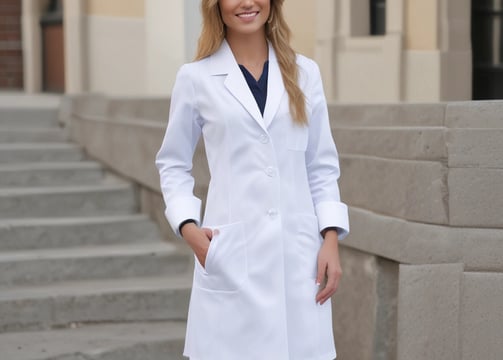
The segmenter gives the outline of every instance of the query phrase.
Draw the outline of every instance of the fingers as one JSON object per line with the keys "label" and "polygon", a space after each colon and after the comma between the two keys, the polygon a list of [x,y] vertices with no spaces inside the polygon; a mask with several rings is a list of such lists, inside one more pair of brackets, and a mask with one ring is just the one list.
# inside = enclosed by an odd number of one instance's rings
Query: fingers
{"label": "fingers", "polygon": [[[335,293],[338,287],[340,279],[342,272],[337,268],[332,268],[328,266],[325,266],[327,278],[325,286],[321,288],[316,297],[316,302],[322,305]],[[318,274],[317,282],[320,276],[319,274]],[[321,281],[316,283],[321,284]]]}
{"label": "fingers", "polygon": [[207,228],[202,228],[203,231],[206,236],[209,240],[211,240],[213,236],[213,231],[211,229]]}

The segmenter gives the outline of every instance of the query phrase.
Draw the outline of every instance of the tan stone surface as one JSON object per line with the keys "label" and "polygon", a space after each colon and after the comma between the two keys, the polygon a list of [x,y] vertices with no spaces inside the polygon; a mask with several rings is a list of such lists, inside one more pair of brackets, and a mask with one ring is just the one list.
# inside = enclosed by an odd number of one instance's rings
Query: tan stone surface
{"label": "tan stone surface", "polygon": [[341,196],[348,204],[384,214],[410,220],[439,224],[448,224],[447,204],[444,199],[447,194],[447,184],[446,169],[441,163],[435,162],[386,159],[342,154],[340,160],[342,176],[340,180]]}
{"label": "tan stone surface", "polygon": [[[447,144],[449,151],[448,163],[449,167],[464,168],[484,168],[503,169],[503,128],[495,129],[468,129],[450,129],[447,136]],[[501,181],[503,184],[503,177]]]}
{"label": "tan stone surface", "polygon": [[486,128],[503,129],[503,101],[499,100],[492,100],[490,101],[478,101],[456,102],[447,104],[446,117],[446,126],[453,128]]}
{"label": "tan stone surface", "polygon": [[463,292],[461,318],[461,330],[462,350],[463,360],[500,360],[503,355],[502,333],[503,329],[503,273],[465,273],[463,277]]}
{"label": "tan stone surface", "polygon": [[344,154],[365,155],[395,159],[414,160],[433,160],[440,161],[447,158],[447,148],[445,142],[445,129],[441,127],[337,127],[333,132],[337,147],[339,152]]}
{"label": "tan stone surface", "polygon": [[449,223],[454,226],[487,227],[503,228],[503,168],[499,169],[459,168],[455,169],[450,169],[448,177],[449,189]]}
{"label": "tan stone surface", "polygon": [[396,304],[398,267],[396,263],[379,258],[375,256],[345,247],[342,242],[340,254],[343,271],[343,276],[338,290],[333,299],[334,331],[338,356],[338,360],[349,360],[353,359],[366,360],[394,360],[396,355]]}
{"label": "tan stone surface", "polygon": [[431,127],[444,126],[445,109],[447,105],[439,103],[433,104],[378,104],[374,105],[366,104],[351,105],[347,104],[337,105],[333,104],[329,105],[329,113],[333,131],[338,127],[360,127],[398,126],[403,127],[412,126]]}
{"label": "tan stone surface", "polygon": [[461,358],[459,342],[459,316],[460,306],[459,301],[460,297],[463,268],[462,264],[447,264],[443,265],[400,265],[398,305],[398,354],[397,359],[402,360],[430,359],[457,360]]}

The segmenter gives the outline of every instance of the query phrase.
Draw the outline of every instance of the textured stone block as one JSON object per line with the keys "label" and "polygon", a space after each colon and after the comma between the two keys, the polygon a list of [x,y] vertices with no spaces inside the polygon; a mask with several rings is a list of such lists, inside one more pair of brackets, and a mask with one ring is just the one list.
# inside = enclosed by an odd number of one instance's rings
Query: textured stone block
{"label": "textured stone block", "polygon": [[447,157],[447,148],[445,142],[445,129],[440,127],[435,128],[431,127],[385,127],[343,127],[341,128],[336,128],[333,133],[336,143],[339,152],[343,154],[353,154],[374,156],[394,159],[417,160],[424,160],[441,161]]}
{"label": "textured stone block", "polygon": [[445,104],[393,104],[365,105],[360,104],[356,105],[333,105],[329,106],[329,114],[333,128],[343,126],[356,127],[369,126],[420,126],[431,127],[444,126]]}
{"label": "textured stone block", "polygon": [[463,268],[462,264],[447,264],[443,265],[400,265],[398,305],[398,322],[397,329],[398,339],[397,360],[403,360],[430,359],[457,360],[461,358],[459,342],[459,321],[461,284]]}
{"label": "textured stone block", "polygon": [[503,355],[502,335],[503,331],[503,273],[464,273],[461,319],[462,360],[500,360]]}
{"label": "textured stone block", "polygon": [[384,214],[410,220],[440,224],[446,224],[448,220],[446,199],[447,189],[446,169],[441,163],[435,162],[382,159],[362,156],[341,155],[340,161],[342,176],[340,180],[341,195],[343,200],[351,205]]}
{"label": "textured stone block", "polygon": [[503,101],[500,100],[492,101],[471,101],[450,103],[447,105],[446,116],[446,126],[450,128],[486,128],[503,129]]}
{"label": "textured stone block", "polygon": [[449,154],[448,161],[449,167],[492,168],[496,168],[503,169],[503,128],[499,129],[452,129],[448,132],[447,139],[448,152]]}
{"label": "textured stone block", "polygon": [[464,169],[450,169],[448,177],[449,189],[449,209],[450,225],[459,226],[482,227],[492,227],[503,228],[503,169],[487,169],[468,168]]}
{"label": "textured stone block", "polygon": [[333,299],[334,332],[335,336],[338,358],[347,359],[375,360],[380,359],[384,360],[395,359],[396,355],[396,328],[396,307],[398,276],[398,265],[393,262],[365,253],[341,246],[340,253],[343,274],[339,288]]}

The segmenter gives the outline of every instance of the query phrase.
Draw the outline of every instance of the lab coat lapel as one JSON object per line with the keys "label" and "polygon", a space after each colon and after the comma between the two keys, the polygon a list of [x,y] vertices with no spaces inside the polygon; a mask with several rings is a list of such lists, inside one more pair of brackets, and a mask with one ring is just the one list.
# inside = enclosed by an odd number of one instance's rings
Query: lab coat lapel
{"label": "lab coat lapel", "polygon": [[212,75],[221,75],[228,74],[224,82],[225,86],[229,91],[242,105],[254,120],[265,130],[266,130],[263,119],[255,99],[237,63],[227,42],[224,40],[220,48],[212,57]]}
{"label": "lab coat lapel", "polygon": [[280,68],[273,48],[271,44],[269,44],[269,66],[267,98],[264,113],[264,121],[266,128],[270,125],[279,108],[282,99],[285,92],[285,89],[282,77]]}

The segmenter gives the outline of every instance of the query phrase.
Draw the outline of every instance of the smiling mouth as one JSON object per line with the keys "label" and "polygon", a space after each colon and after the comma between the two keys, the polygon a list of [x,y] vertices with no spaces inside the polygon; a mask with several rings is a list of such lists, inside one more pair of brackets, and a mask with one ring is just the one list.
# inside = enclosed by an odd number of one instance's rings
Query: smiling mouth
{"label": "smiling mouth", "polygon": [[259,12],[257,11],[253,11],[255,12],[249,12],[238,14],[237,15],[238,17],[245,18],[250,18],[255,16],[258,15]]}

